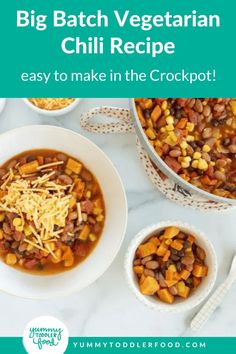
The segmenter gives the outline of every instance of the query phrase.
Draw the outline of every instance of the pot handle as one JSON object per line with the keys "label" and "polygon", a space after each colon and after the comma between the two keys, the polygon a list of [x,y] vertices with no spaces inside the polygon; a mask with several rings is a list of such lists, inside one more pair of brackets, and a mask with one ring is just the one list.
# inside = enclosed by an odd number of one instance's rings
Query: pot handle
{"label": "pot handle", "polygon": [[[131,111],[129,109],[113,107],[105,106],[97,107],[92,109],[81,115],[80,123],[82,128],[88,131],[97,133],[101,134],[116,133],[134,133],[135,131],[134,124],[133,124]],[[100,123],[92,122],[92,119],[99,116],[101,116],[112,119],[112,121],[105,123]]]}

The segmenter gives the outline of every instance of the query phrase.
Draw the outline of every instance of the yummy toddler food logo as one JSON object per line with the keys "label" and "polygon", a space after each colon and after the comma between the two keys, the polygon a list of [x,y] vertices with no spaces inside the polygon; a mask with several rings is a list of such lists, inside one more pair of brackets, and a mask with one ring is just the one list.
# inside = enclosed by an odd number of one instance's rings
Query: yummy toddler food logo
{"label": "yummy toddler food logo", "polygon": [[34,319],[28,323],[24,331],[23,339],[23,343],[26,350],[29,354],[36,354],[41,353],[50,354],[48,353],[57,354],[63,354],[68,346],[68,331],[64,324],[56,318],[49,316],[42,316]]}

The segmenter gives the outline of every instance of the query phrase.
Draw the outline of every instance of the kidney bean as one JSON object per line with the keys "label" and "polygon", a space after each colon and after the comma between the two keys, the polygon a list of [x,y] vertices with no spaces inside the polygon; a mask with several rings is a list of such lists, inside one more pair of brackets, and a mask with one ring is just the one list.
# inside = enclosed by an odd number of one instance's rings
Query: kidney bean
{"label": "kidney bean", "polygon": [[56,153],[56,157],[58,160],[66,162],[68,158],[67,157],[66,155],[62,153],[58,153],[57,155]]}
{"label": "kidney bean", "polygon": [[146,276],[150,276],[154,278],[155,276],[155,274],[153,270],[148,269],[144,269],[143,275],[144,274]]}
{"label": "kidney bean", "polygon": [[218,159],[216,162],[216,168],[220,169],[225,167],[227,165],[227,161],[224,159]]}
{"label": "kidney bean", "polygon": [[194,262],[194,257],[188,256],[184,256],[181,261],[183,263],[181,264],[187,265],[185,266],[192,265]]}
{"label": "kidney bean", "polygon": [[226,180],[226,175],[222,172],[218,170],[216,172],[215,170],[214,176],[217,180],[224,181]]}
{"label": "kidney bean", "polygon": [[82,211],[88,213],[86,214],[91,214],[93,210],[93,202],[89,200],[88,200],[81,202],[81,209]]}
{"label": "kidney bean", "polygon": [[169,290],[172,295],[175,296],[178,294],[177,287],[176,286],[173,286],[169,287]]}
{"label": "kidney bean", "polygon": [[234,145],[229,145],[228,148],[231,153],[236,154],[236,144]]}
{"label": "kidney bean", "polygon": [[134,266],[141,265],[141,259],[135,259],[133,263]]}
{"label": "kidney bean", "polygon": [[71,220],[76,220],[78,216],[77,211],[72,211],[74,212],[70,212],[68,216],[68,220],[73,221]]}
{"label": "kidney bean", "polygon": [[72,178],[65,174],[60,175],[58,177],[59,181],[66,185],[71,185],[73,182]]}
{"label": "kidney bean", "polygon": [[194,105],[195,110],[199,113],[202,113],[203,109],[203,107],[202,103],[198,98],[195,103],[195,107]]}
{"label": "kidney bean", "polygon": [[224,111],[225,110],[225,106],[220,104],[216,104],[214,107],[214,109],[215,111],[220,113]]}
{"label": "kidney bean", "polygon": [[20,244],[18,249],[20,253],[21,252],[24,252],[27,248],[27,243],[24,242]]}
{"label": "kidney bean", "polygon": [[144,266],[147,262],[152,261],[153,257],[150,255],[151,256],[144,257],[141,262]]}
{"label": "kidney bean", "polygon": [[13,159],[15,160],[13,160],[8,164],[7,169],[10,170],[8,169],[13,169],[17,163],[17,160]]}
{"label": "kidney bean", "polygon": [[173,157],[178,157],[182,155],[180,154],[182,154],[180,150],[174,149],[175,150],[171,150],[169,153],[170,156]]}
{"label": "kidney bean", "polygon": [[92,174],[88,172],[89,171],[83,169],[80,175],[82,179],[83,179],[88,182],[91,182],[93,179]]}
{"label": "kidney bean", "polygon": [[160,272],[158,273],[159,283],[161,287],[167,287],[163,274]]}
{"label": "kidney bean", "polygon": [[207,117],[210,115],[211,111],[211,107],[209,105],[205,105],[207,106],[204,106],[203,110],[203,114],[206,118]]}
{"label": "kidney bean", "polygon": [[15,230],[13,236],[16,241],[20,241],[23,240],[24,236],[24,234],[22,232],[18,231]]}
{"label": "kidney bean", "polygon": [[12,231],[10,225],[6,222],[4,222],[3,225],[3,230],[5,234],[10,235],[12,234]]}
{"label": "kidney bean", "polygon": [[205,253],[204,249],[198,246],[196,249],[196,253],[198,258],[202,261],[204,261],[206,257],[206,253]]}
{"label": "kidney bean", "polygon": [[207,139],[212,137],[212,129],[210,128],[205,128],[202,133],[202,135],[203,139]]}
{"label": "kidney bean", "polygon": [[150,261],[146,262],[145,266],[147,269],[156,270],[159,266],[159,265],[158,261]]}

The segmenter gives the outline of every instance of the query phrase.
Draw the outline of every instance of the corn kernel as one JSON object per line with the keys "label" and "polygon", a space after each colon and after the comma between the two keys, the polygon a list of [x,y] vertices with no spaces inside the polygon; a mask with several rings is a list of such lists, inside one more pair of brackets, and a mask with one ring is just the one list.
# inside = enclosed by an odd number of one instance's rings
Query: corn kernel
{"label": "corn kernel", "polygon": [[152,128],[148,128],[146,131],[146,135],[152,140],[154,140],[156,137],[156,135],[153,129]]}
{"label": "corn kernel", "polygon": [[168,270],[175,272],[177,271],[177,270],[174,264],[171,264],[168,268]]}
{"label": "corn kernel", "polygon": [[196,161],[197,160],[201,158],[201,153],[199,152],[194,152],[193,157]]}
{"label": "corn kernel", "polygon": [[102,222],[104,220],[104,216],[102,215],[98,215],[96,218],[97,223],[98,222]]}
{"label": "corn kernel", "polygon": [[186,129],[190,132],[192,132],[194,129],[194,124],[192,122],[188,122],[186,126]]}
{"label": "corn kernel", "polygon": [[76,198],[72,196],[69,203],[69,207],[72,208],[76,205]]}
{"label": "corn kernel", "polygon": [[182,156],[185,156],[183,157],[187,156],[187,151],[184,149],[182,149]]}
{"label": "corn kernel", "polygon": [[165,239],[165,244],[168,245],[170,245],[172,243],[172,239],[167,239],[166,241]]}
{"label": "corn kernel", "polygon": [[4,230],[0,229],[0,240],[2,240],[4,236],[3,235],[3,231]]}
{"label": "corn kernel", "polygon": [[214,162],[216,161],[210,161],[209,165],[214,167],[216,163]]}
{"label": "corn kernel", "polygon": [[209,145],[205,144],[202,148],[203,153],[204,152],[208,152],[206,153],[210,152],[211,149]]}
{"label": "corn kernel", "polygon": [[187,156],[182,159],[186,162],[190,162],[191,161],[191,157],[189,156]]}
{"label": "corn kernel", "polygon": [[166,131],[174,131],[174,127],[173,124],[168,124],[166,127]]}
{"label": "corn kernel", "polygon": [[4,221],[5,217],[5,214],[4,213],[0,213],[0,222]]}
{"label": "corn kernel", "polygon": [[91,191],[89,189],[86,193],[86,198],[89,199],[91,198]]}
{"label": "corn kernel", "polygon": [[94,215],[98,215],[102,214],[102,210],[103,212],[102,208],[96,207],[93,209],[93,213]]}
{"label": "corn kernel", "polygon": [[161,133],[165,133],[166,132],[166,128],[164,127],[163,126],[160,130]]}
{"label": "corn kernel", "polygon": [[174,142],[178,142],[176,141],[178,140],[174,132],[170,132],[169,137],[170,135],[170,137]]}
{"label": "corn kernel", "polygon": [[8,253],[5,260],[8,265],[15,265],[17,263],[17,259],[16,255],[12,253]]}
{"label": "corn kernel", "polygon": [[170,110],[168,109],[167,108],[164,112],[165,117],[166,116],[169,116],[170,114]]}
{"label": "corn kernel", "polygon": [[50,242],[48,243],[47,243],[45,247],[50,251],[54,251],[56,247],[55,242]]}
{"label": "corn kernel", "polygon": [[33,250],[34,246],[32,244],[28,244],[27,248],[27,252],[28,250],[29,252]]}
{"label": "corn kernel", "polygon": [[65,172],[67,175],[71,175],[72,173],[72,171],[71,170],[66,168],[65,171]]}
{"label": "corn kernel", "polygon": [[190,163],[188,162],[182,162],[181,164],[182,168],[188,168],[190,165]]}
{"label": "corn kernel", "polygon": [[167,108],[167,101],[163,101],[161,105],[162,110],[166,110]]}
{"label": "corn kernel", "polygon": [[173,116],[170,115],[166,117],[166,123],[169,125],[173,125],[174,124],[174,120]]}
{"label": "corn kernel", "polygon": [[192,135],[187,135],[186,140],[188,141],[186,142],[191,142],[195,140],[194,136]]}
{"label": "corn kernel", "polygon": [[23,225],[19,225],[21,226],[17,226],[15,227],[16,231],[22,232],[23,230]]}
{"label": "corn kernel", "polygon": [[194,160],[194,162],[193,160],[191,165],[192,167],[197,169],[198,167],[198,160]]}
{"label": "corn kernel", "polygon": [[32,231],[29,225],[25,225],[23,230],[25,235],[26,236],[30,236],[32,233]]}
{"label": "corn kernel", "polygon": [[207,170],[208,168],[208,164],[205,160],[200,158],[198,161],[199,161],[198,165],[198,169],[203,170]]}
{"label": "corn kernel", "polygon": [[186,141],[182,141],[180,144],[180,146],[182,149],[186,149],[188,146],[188,145]]}
{"label": "corn kernel", "polygon": [[162,143],[160,140],[156,140],[155,142],[155,146],[162,147],[163,144]]}
{"label": "corn kernel", "polygon": [[21,226],[22,225],[22,221],[21,218],[14,218],[12,224],[13,222],[13,226],[18,227],[16,226]]}
{"label": "corn kernel", "polygon": [[90,241],[95,242],[97,240],[97,236],[95,234],[91,233],[90,232],[89,237]]}

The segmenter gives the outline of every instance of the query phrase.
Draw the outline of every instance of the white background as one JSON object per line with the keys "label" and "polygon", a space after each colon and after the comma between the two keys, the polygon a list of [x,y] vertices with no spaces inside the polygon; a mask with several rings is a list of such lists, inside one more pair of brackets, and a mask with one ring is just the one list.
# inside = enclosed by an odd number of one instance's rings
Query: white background
{"label": "white background", "polygon": [[71,336],[179,336],[188,335],[211,336],[236,336],[236,308],[235,304],[236,284],[232,288],[224,302],[204,328],[199,333],[192,333],[189,329],[189,321],[197,310],[197,308],[189,312],[175,315],[169,314],[161,314],[145,307],[135,298],[126,285],[123,268],[124,256],[130,241],[140,229],[152,223],[167,219],[174,219],[188,222],[205,232],[215,247],[218,259],[219,269],[217,280],[218,285],[226,276],[233,256],[236,250],[236,236],[235,223],[236,209],[220,213],[214,212],[202,212],[180,206],[168,200],[155,190],[145,173],[137,155],[135,144],[135,136],[128,134],[123,134],[102,136],[82,131],[79,122],[80,114],[92,107],[100,105],[109,105],[123,107],[128,107],[128,99],[84,99],[76,109],[67,116],[55,119],[41,116],[34,113],[19,99],[9,99],[4,111],[0,116],[0,132],[24,125],[33,124],[51,124],[65,127],[84,134],[92,140],[112,159],[120,174],[126,189],[129,207],[129,214],[128,227],[125,239],[117,258],[103,276],[92,285],[81,292],[67,297],[42,301],[27,300],[0,293],[0,336],[22,336],[24,328],[28,321],[38,316],[47,315],[55,316],[66,324]]}

